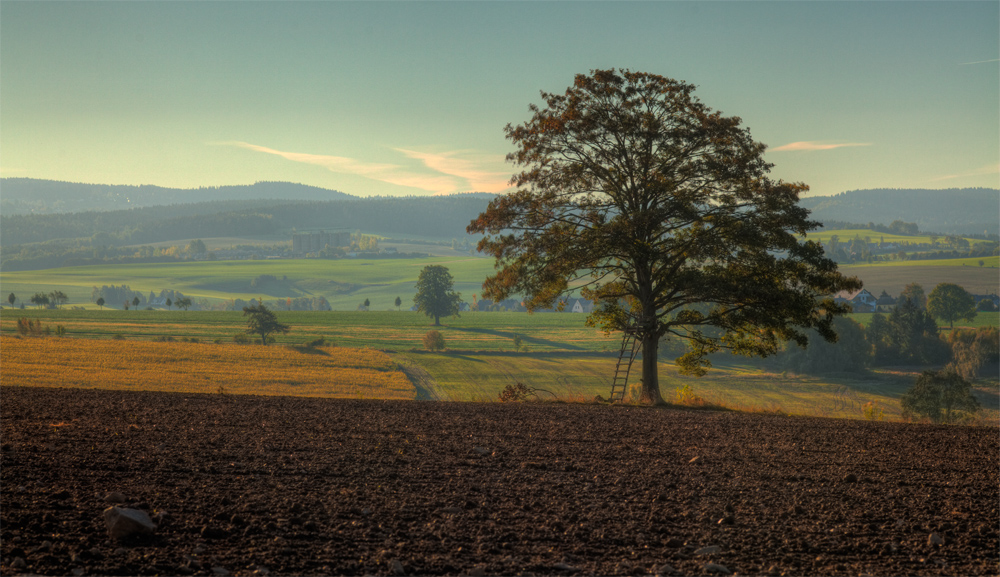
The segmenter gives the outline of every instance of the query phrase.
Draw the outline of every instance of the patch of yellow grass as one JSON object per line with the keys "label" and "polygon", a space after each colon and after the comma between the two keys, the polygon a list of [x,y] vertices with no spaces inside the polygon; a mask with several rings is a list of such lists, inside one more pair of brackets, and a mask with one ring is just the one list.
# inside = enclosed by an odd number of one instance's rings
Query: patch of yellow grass
{"label": "patch of yellow grass", "polygon": [[151,391],[249,394],[344,398],[415,399],[416,390],[394,361],[378,350],[331,347],[303,351],[281,346],[253,346],[249,345],[54,338],[22,338],[4,335],[0,340],[0,383],[6,386],[49,386]]}

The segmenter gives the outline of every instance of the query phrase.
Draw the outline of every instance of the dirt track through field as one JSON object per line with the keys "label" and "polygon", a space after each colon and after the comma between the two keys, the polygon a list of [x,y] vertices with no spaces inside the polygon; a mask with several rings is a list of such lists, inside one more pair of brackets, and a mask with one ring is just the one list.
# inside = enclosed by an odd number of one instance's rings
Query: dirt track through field
{"label": "dirt track through field", "polygon": [[[0,571],[4,573],[148,575],[157,574],[384,574],[700,574],[721,568],[742,574],[836,575],[987,575],[1000,571],[1000,431],[995,428],[969,428],[594,405],[527,405],[346,400],[2,387],[0,475]],[[100,514],[110,493],[121,492],[124,506],[144,510],[161,521],[154,535],[118,543],[108,537]]]}

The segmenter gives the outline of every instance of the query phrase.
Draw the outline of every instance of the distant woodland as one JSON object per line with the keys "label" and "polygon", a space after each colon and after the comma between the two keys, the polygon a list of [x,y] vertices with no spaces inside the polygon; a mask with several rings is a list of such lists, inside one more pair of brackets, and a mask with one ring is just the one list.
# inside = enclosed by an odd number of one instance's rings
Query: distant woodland
{"label": "distant woodland", "polygon": [[288,234],[294,229],[360,229],[367,233],[442,238],[462,237],[469,222],[485,209],[489,197],[484,195],[455,195],[435,197],[374,198],[319,202],[315,201],[282,202],[269,200],[226,201],[153,207],[105,212],[92,211],[75,213],[2,215],[0,219],[0,246],[42,242],[57,239],[90,238],[96,246],[115,246],[141,244],[191,238],[270,236]]}
{"label": "distant woodland", "polygon": [[922,232],[967,235],[1000,234],[1000,190],[983,188],[931,190],[913,189],[881,189],[848,191],[834,196],[802,198],[800,205],[810,210],[814,219],[825,223],[835,221],[860,224],[873,223],[887,224],[897,220],[915,223]]}
{"label": "distant woodland", "polygon": [[[442,196],[360,198],[331,190],[288,183],[263,182],[252,185],[183,190],[149,186],[111,186],[12,178],[0,179],[0,265],[6,270],[45,268],[120,258],[121,248],[188,239],[226,237],[289,240],[293,232],[343,229],[398,238],[464,239],[466,226],[484,210],[493,194],[477,193]],[[896,231],[905,234],[954,234],[992,238],[1000,232],[1000,190],[983,188],[940,190],[882,190],[852,191],[833,196],[804,198],[800,203],[811,210],[813,219],[833,228],[865,228],[880,232],[900,223],[916,230]],[[147,257],[155,261],[159,254]]]}

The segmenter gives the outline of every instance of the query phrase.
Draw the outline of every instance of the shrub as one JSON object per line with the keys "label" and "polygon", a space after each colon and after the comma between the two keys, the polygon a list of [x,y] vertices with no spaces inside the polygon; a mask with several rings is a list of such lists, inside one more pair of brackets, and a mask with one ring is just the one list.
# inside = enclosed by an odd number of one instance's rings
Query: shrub
{"label": "shrub", "polygon": [[979,403],[971,394],[971,384],[959,375],[950,371],[925,371],[901,399],[902,413],[905,418],[926,417],[935,423],[951,423],[959,418],[958,412],[975,413],[979,408]]}
{"label": "shrub", "polygon": [[64,326],[62,325],[57,325],[56,328],[55,332],[56,336],[60,336],[61,337],[66,335],[66,330]]}
{"label": "shrub", "polygon": [[17,320],[17,331],[19,335],[26,336],[38,336],[42,334],[42,327],[39,319],[31,320],[25,317],[22,317]]}
{"label": "shrub", "polygon": [[436,330],[431,330],[426,333],[423,338],[423,344],[426,349],[432,351],[439,351],[445,349],[445,340],[442,334]]}
{"label": "shrub", "polygon": [[117,333],[112,336],[113,341],[114,340],[123,340],[126,338],[121,333]]}
{"label": "shrub", "polygon": [[518,382],[513,385],[507,385],[503,391],[499,395],[500,402],[525,402],[529,396],[537,396],[534,390],[519,382]]}
{"label": "shrub", "polygon": [[242,333],[237,333],[233,335],[233,342],[237,344],[250,344],[250,337],[246,333]]}
{"label": "shrub", "polygon": [[694,394],[690,385],[683,385],[685,387],[677,388],[675,392],[676,396],[676,403],[681,405],[694,406],[700,406],[706,403],[703,398]]}
{"label": "shrub", "polygon": [[865,418],[870,421],[884,421],[885,417],[884,410],[878,405],[876,401],[870,401],[863,406],[863,414]]}

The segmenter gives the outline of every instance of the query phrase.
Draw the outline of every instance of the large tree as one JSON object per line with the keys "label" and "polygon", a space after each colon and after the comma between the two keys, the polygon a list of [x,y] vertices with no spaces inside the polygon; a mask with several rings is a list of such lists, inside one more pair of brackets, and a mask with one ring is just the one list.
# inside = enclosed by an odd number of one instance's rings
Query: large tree
{"label": "large tree", "polygon": [[961,286],[950,283],[939,283],[927,297],[927,311],[936,318],[949,322],[950,328],[954,328],[954,321],[961,319],[972,321],[977,314],[974,298]]}
{"label": "large tree", "polygon": [[420,273],[416,286],[417,291],[414,300],[418,310],[435,319],[434,326],[440,326],[440,316],[458,316],[461,294],[453,291],[453,278],[447,267],[436,265],[427,265]]}
{"label": "large tree", "polygon": [[861,288],[860,280],[842,276],[818,243],[799,238],[818,226],[796,202],[807,186],[769,179],[763,144],[755,142],[738,117],[726,117],[699,102],[689,84],[657,75],[598,69],[589,75],[578,75],[564,94],[541,93],[546,106],[530,105],[533,117],[523,125],[506,127],[506,135],[516,148],[506,159],[522,169],[511,179],[516,191],[496,198],[467,231],[486,234],[477,247],[495,258],[498,272],[484,282],[484,296],[499,300],[514,294],[524,295],[528,310],[554,305],[560,296],[583,285],[583,295],[600,303],[587,321],[609,330],[636,330],[642,341],[643,400],[661,403],[656,357],[661,337],[682,338],[689,351],[675,361],[685,373],[702,374],[709,365],[706,355],[724,349],[751,355],[772,355],[786,338],[804,346],[808,327],[830,342],[837,338],[831,323],[848,308],[829,297],[837,291]]}

